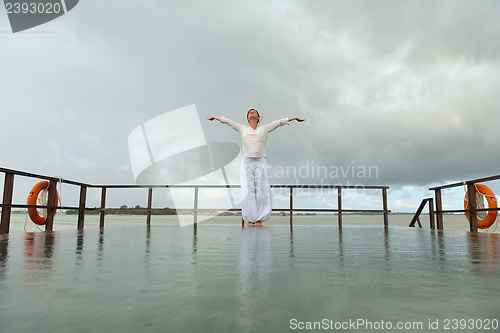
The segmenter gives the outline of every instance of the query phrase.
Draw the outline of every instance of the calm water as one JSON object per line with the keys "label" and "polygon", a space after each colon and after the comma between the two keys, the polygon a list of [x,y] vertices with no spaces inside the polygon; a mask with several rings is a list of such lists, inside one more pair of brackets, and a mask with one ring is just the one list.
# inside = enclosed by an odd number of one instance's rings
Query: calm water
{"label": "calm water", "polygon": [[[140,225],[143,226],[146,224],[146,216],[119,215],[106,215],[105,222],[105,228]],[[383,215],[363,215],[345,214],[343,217],[343,226],[358,225],[373,225],[379,226],[383,225]],[[329,215],[319,215],[317,216],[294,216],[293,221],[294,225],[326,225],[337,226],[337,216]],[[20,233],[41,231],[23,214],[11,214],[10,233]],[[444,230],[450,230],[469,231],[469,222],[463,214],[458,215],[444,215]],[[77,225],[77,215],[72,215],[56,214],[54,222],[54,231],[75,230]],[[218,216],[202,222],[198,225],[232,225],[236,226],[241,225],[240,217]],[[389,225],[394,226],[408,226],[413,216],[408,214],[391,214],[389,217]],[[178,221],[176,216],[152,216],[152,224],[157,225],[179,225]],[[289,225],[289,217],[272,216],[265,224],[275,226],[284,226]],[[91,216],[87,215],[85,218],[85,229],[99,228],[99,216]],[[429,219],[428,215],[424,214],[419,217],[424,228],[429,228]],[[487,231],[499,233],[500,229],[497,226],[498,221]],[[44,231],[44,226],[39,228]]]}
{"label": "calm water", "polygon": [[393,226],[346,226],[340,230],[334,226],[295,226],[292,233],[287,226],[271,226],[260,228],[200,224],[196,230],[172,225],[135,226],[48,233],[14,234],[0,238],[0,332],[292,332],[290,321],[305,322],[328,320],[341,323],[360,319],[374,323],[422,322],[423,331],[428,331],[428,322],[438,320],[441,331],[446,319],[500,319],[500,247],[498,234],[474,234],[457,231],[438,232]]}

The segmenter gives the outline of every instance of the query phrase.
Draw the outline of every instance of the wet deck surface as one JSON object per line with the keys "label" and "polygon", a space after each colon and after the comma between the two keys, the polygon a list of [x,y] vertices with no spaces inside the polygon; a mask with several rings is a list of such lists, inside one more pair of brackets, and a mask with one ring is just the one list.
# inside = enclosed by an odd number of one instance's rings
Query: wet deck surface
{"label": "wet deck surface", "polygon": [[287,226],[244,228],[233,226],[200,226],[196,229],[165,226],[109,228],[105,230],[66,231],[47,234],[41,233],[16,234],[0,237],[0,332],[290,332],[292,318],[305,323],[327,319],[334,323],[360,319],[373,322],[421,322],[423,331],[427,331],[429,321],[439,320],[441,330],[446,319],[500,319],[500,247],[498,234],[477,234],[450,231],[440,232],[401,227],[363,226],[347,226],[340,230],[334,226],[295,226],[292,233]]}

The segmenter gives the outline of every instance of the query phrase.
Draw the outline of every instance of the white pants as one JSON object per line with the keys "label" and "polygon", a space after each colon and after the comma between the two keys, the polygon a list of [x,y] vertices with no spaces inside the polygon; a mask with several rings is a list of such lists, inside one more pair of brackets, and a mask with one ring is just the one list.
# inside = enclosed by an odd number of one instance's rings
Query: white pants
{"label": "white pants", "polygon": [[272,209],[271,195],[266,158],[253,158],[243,157],[240,172],[241,187],[243,200],[242,203],[242,217],[245,222],[255,222],[259,221],[263,222],[269,219],[271,215]]}

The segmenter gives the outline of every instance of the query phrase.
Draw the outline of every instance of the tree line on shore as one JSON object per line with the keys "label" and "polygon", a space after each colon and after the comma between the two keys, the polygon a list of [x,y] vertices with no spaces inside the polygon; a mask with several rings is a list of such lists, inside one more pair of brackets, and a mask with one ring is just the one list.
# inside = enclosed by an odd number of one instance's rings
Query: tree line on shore
{"label": "tree line on shore", "polygon": [[[123,205],[118,209],[106,209],[106,214],[134,215],[147,215],[148,209],[137,204],[135,207],[128,207],[127,205]],[[166,207],[161,210],[152,210],[151,213],[153,215],[178,215],[176,210],[168,207]],[[86,210],[85,215],[100,215],[100,208],[96,207],[92,210]],[[64,213],[67,215],[77,215],[79,210],[68,210]]]}
{"label": "tree line on shore", "polygon": [[[135,207],[129,207],[125,205],[121,205],[119,209],[105,209],[106,214],[129,215],[147,215],[148,209],[137,204]],[[178,211],[172,208],[166,207],[160,210],[152,210],[151,213],[153,215],[174,215],[193,214],[190,212]],[[241,216],[241,212],[235,212],[225,211],[223,212],[198,212],[199,215],[237,216]],[[91,210],[86,210],[85,215],[100,215],[100,208],[95,207]],[[282,212],[271,213],[274,216],[289,216],[289,212],[282,211]],[[317,215],[316,213],[294,213],[295,216],[310,216]],[[77,215],[79,210],[68,210],[64,213],[67,215]]]}

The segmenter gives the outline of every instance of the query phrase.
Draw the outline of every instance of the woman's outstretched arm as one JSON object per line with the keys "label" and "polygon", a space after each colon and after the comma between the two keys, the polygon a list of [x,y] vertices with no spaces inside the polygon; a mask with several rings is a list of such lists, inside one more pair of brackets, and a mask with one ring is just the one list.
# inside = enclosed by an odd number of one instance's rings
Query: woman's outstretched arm
{"label": "woman's outstretched arm", "polygon": [[208,120],[212,121],[215,119],[219,121],[224,124],[226,124],[233,128],[235,130],[239,132],[244,128],[244,126],[235,122],[224,117],[219,117],[214,116],[210,117],[207,117]]}
{"label": "woman's outstretched arm", "polygon": [[305,121],[305,119],[301,119],[297,117],[292,117],[288,118],[284,118],[279,120],[277,120],[269,124],[263,126],[264,130],[268,132],[266,133],[269,133],[273,131],[279,127],[286,125],[289,125],[289,122],[296,120],[299,122],[301,122]]}

